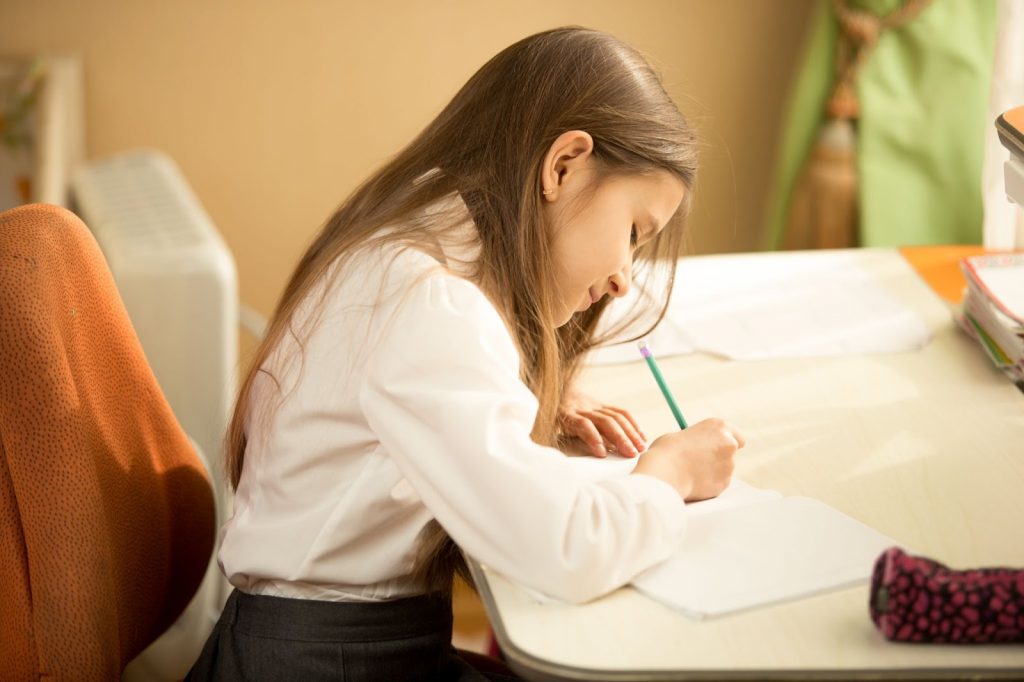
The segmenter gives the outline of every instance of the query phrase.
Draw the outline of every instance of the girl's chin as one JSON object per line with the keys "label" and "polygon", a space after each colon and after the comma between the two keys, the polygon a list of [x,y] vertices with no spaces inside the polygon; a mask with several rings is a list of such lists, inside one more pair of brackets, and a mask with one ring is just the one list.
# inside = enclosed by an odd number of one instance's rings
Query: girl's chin
{"label": "girl's chin", "polygon": [[570,308],[567,304],[565,307],[567,312],[563,312],[556,320],[555,327],[558,328],[563,326],[569,322],[574,316],[587,311],[592,305],[589,295],[586,297],[585,301],[580,303],[576,308]]}
{"label": "girl's chin", "polygon": [[573,317],[582,311],[570,309],[558,316],[555,321],[555,327],[559,328],[565,325],[572,320]]}

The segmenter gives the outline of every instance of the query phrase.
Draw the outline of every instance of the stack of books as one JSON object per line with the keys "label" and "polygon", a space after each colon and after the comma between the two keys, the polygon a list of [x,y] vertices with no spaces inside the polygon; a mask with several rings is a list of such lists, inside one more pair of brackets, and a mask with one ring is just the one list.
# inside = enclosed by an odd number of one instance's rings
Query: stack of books
{"label": "stack of books", "polygon": [[968,284],[958,321],[965,331],[979,342],[993,362],[1024,390],[1024,252],[970,256],[961,260],[961,268]]}

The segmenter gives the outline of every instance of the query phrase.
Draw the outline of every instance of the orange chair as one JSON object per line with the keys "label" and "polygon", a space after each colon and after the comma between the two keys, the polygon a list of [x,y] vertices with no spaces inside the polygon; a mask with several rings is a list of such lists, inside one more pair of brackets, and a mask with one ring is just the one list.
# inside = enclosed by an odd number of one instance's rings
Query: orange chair
{"label": "orange chair", "polygon": [[85,225],[75,215],[57,206],[29,205],[0,213],[0,680],[118,680],[125,665],[174,622],[193,596],[207,567],[215,539],[215,504],[209,476],[160,391],[98,247]]}

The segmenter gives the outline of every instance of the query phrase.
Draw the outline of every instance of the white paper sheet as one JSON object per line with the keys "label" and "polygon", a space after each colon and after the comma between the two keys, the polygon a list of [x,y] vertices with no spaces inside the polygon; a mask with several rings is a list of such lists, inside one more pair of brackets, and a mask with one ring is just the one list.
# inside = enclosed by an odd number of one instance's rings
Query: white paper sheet
{"label": "white paper sheet", "polygon": [[[670,309],[662,323],[647,339],[658,358],[698,351],[741,360],[896,352],[920,348],[931,339],[931,331],[921,317],[880,286],[859,262],[856,251],[806,252],[699,257],[680,260]],[[626,343],[595,350],[587,361],[593,364],[609,364],[639,360],[636,344]],[[652,307],[649,301],[640,301],[638,293],[615,301],[607,315],[606,330],[632,310]]]}
{"label": "white paper sheet", "polygon": [[809,498],[780,496],[706,514],[691,514],[684,542],[676,556],[642,573],[634,579],[633,586],[641,592],[695,619],[707,618],[790,600],[866,582],[870,578],[875,560],[887,548],[897,544],[892,539],[820,502]]}

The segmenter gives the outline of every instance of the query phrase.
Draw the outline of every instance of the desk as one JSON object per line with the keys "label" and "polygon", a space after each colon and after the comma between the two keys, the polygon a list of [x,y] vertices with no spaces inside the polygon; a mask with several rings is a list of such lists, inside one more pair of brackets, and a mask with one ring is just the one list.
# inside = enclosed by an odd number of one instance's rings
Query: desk
{"label": "desk", "polygon": [[[659,360],[689,421],[720,415],[740,427],[749,443],[737,457],[736,475],[756,486],[818,498],[922,553],[957,568],[1002,565],[1024,567],[1024,396],[951,321],[949,310],[894,250],[864,250],[858,256],[881,285],[919,312],[934,331],[934,339],[921,351],[885,355],[733,362],[698,354]],[[503,577],[473,563],[474,575],[500,645],[514,669],[531,680],[787,679],[849,679],[1024,678],[1024,645],[962,647],[887,643],[869,618],[867,585],[703,622],[690,620],[626,587],[586,605],[540,604]],[[633,410],[650,434],[677,429],[645,366],[640,363],[587,368],[581,379],[583,389]]]}

